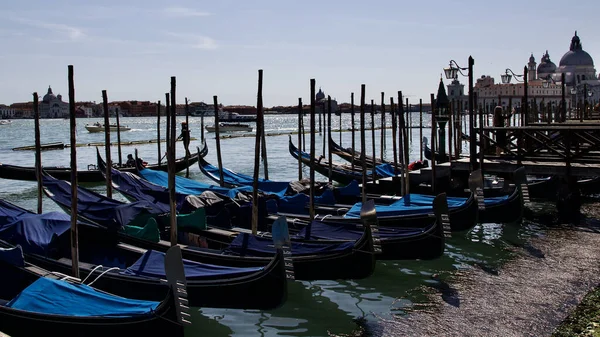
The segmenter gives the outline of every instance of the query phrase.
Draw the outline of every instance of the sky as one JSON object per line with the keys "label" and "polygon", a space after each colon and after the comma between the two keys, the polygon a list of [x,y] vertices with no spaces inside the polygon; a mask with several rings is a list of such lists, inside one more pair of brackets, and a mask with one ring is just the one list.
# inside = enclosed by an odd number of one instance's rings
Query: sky
{"label": "sky", "polygon": [[567,50],[576,29],[585,49],[596,61],[600,60],[600,38],[597,34],[600,17],[600,1],[510,0],[497,1],[439,0],[404,1],[392,0],[359,1],[355,0],[220,0],[216,1],[190,0],[156,1],[105,0],[96,5],[91,2],[58,0],[21,0],[2,3],[0,26],[0,104],[31,101],[33,91],[44,96],[50,84],[55,94],[62,94],[68,100],[67,65],[74,65],[76,101],[102,101],[101,90],[107,90],[109,100],[163,100],[170,87],[170,76],[176,76],[178,104],[185,100],[211,102],[215,94],[223,104],[256,105],[258,70],[264,70],[263,101],[265,106],[296,105],[299,97],[309,103],[311,77],[329,95],[340,102],[348,102],[353,91],[358,102],[361,84],[366,84],[366,99],[379,101],[381,92],[394,97],[399,89],[414,103],[421,97],[427,103],[430,93],[436,93],[442,71],[452,58],[465,68],[470,54],[475,58],[474,76],[489,75],[498,79],[507,67],[520,74],[532,52],[538,61],[547,49],[556,65]]}

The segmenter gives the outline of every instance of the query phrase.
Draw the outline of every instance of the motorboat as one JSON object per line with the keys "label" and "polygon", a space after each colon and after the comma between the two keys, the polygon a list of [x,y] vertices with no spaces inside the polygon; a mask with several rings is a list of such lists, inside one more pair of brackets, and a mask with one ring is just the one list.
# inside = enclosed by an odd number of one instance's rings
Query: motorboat
{"label": "motorboat", "polygon": [[[105,130],[105,125],[98,122],[95,123],[90,125],[91,124],[86,124],[85,127],[88,131],[92,133],[99,132],[104,132]],[[109,124],[109,127],[111,132],[119,130],[122,131],[127,131],[131,130],[131,128],[125,125],[121,125],[117,126],[117,124]]]}
{"label": "motorboat", "polygon": [[[251,126],[249,124],[235,123],[219,123],[219,132],[250,132],[253,130]],[[205,127],[208,132],[215,132],[217,126],[213,125],[208,125]]]}

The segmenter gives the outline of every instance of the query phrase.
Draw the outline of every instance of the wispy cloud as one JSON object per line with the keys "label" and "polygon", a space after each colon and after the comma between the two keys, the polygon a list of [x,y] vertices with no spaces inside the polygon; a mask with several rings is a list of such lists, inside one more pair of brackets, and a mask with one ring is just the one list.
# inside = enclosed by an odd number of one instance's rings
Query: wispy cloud
{"label": "wispy cloud", "polygon": [[164,9],[164,13],[170,16],[175,17],[203,17],[212,15],[211,13],[197,10],[195,9],[183,7],[169,7]]}
{"label": "wispy cloud", "polygon": [[191,48],[198,49],[213,50],[219,48],[215,40],[209,37],[201,35],[180,33],[170,32],[164,32],[165,35],[173,37],[183,41],[182,44]]}
{"label": "wispy cloud", "polygon": [[82,29],[76,27],[63,24],[45,22],[37,20],[26,19],[26,18],[13,17],[8,20],[33,27],[45,29],[59,34],[66,35],[71,41],[79,40],[85,37],[85,34]]}

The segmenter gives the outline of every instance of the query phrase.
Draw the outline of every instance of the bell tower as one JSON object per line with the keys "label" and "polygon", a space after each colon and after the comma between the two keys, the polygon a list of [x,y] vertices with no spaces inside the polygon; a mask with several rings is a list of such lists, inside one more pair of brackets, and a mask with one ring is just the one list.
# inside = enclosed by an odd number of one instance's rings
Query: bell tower
{"label": "bell tower", "polygon": [[535,80],[537,79],[537,70],[536,66],[537,64],[533,55],[534,54],[531,54],[528,64],[528,81]]}

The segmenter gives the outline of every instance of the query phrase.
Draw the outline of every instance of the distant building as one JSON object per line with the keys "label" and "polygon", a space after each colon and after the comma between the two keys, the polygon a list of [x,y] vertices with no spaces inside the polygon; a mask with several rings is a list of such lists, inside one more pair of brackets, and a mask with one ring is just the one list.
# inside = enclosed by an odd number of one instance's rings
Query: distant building
{"label": "distant building", "polygon": [[63,102],[60,94],[56,96],[54,95],[50,86],[49,87],[47,93],[39,104],[40,118],[67,118],[69,115],[69,105],[67,102]]}
{"label": "distant building", "polygon": [[[328,106],[328,100],[324,92],[319,87],[319,91],[315,94],[316,108],[316,112],[319,113],[323,112],[323,111],[327,112]],[[333,99],[331,101],[331,112],[334,113],[338,111],[338,105],[337,100]]]}

